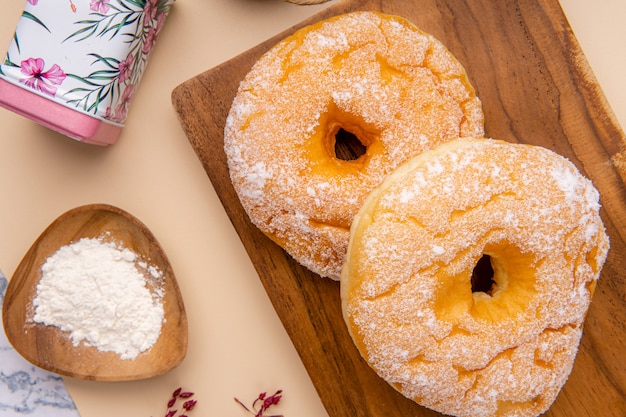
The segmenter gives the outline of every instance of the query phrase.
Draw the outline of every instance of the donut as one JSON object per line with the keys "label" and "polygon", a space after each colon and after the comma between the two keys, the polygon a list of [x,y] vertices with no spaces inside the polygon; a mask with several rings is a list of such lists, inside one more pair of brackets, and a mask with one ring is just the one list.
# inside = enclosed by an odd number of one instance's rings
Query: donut
{"label": "donut", "polygon": [[227,116],[224,132],[224,149],[233,186],[251,222],[300,264],[323,277],[339,280],[349,238],[349,229],[353,218],[367,195],[396,167],[413,156],[453,138],[484,135],[482,105],[463,67],[441,43],[403,18],[376,12],[354,12],[333,17],[303,28],[281,41],[260,57],[240,84]]}
{"label": "donut", "polygon": [[504,416],[537,416],[549,408],[569,376],[581,338],[583,322],[610,245],[599,212],[599,193],[570,161],[545,148],[490,139],[461,139],[447,142],[406,162],[389,175],[367,198],[354,220],[340,284],[343,316],[349,332],[363,358],[379,376],[405,396],[430,409],[457,417]]}

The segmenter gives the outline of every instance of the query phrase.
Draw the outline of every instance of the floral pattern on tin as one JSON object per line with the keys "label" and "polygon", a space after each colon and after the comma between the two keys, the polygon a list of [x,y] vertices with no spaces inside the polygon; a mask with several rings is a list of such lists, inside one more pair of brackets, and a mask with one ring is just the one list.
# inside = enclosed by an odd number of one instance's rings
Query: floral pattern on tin
{"label": "floral pattern on tin", "polygon": [[109,0],[91,0],[90,5],[90,9],[93,11],[102,13],[106,14],[109,10]]}
{"label": "floral pattern on tin", "polygon": [[27,86],[50,96],[55,97],[57,90],[57,86],[61,85],[67,76],[57,64],[54,64],[45,72],[45,61],[41,58],[30,58],[20,63],[21,72],[26,76],[19,81]]}
{"label": "floral pattern on tin", "polygon": [[165,17],[169,11],[170,1],[164,0],[151,0],[143,1],[119,0],[116,5],[107,0],[91,0],[90,5],[92,19],[82,20],[75,23],[81,28],[69,35],[66,41],[82,42],[92,37],[123,37],[128,44],[128,55],[122,60],[93,53],[88,54],[93,58],[92,66],[98,69],[86,75],[69,74],[67,75],[83,82],[84,86],[72,89],[67,93],[80,96],[66,101],[88,112],[96,111],[102,102],[108,98],[115,104],[106,108],[105,118],[118,122],[126,120],[128,107],[153,47]]}

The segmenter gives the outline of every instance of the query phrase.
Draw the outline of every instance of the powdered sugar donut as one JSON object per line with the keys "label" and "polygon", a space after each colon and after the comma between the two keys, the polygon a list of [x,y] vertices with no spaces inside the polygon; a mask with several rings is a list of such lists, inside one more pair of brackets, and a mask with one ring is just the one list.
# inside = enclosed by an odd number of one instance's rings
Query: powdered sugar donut
{"label": "powdered sugar donut", "polygon": [[499,416],[538,416],[550,407],[571,371],[581,336],[584,319],[610,244],[599,214],[599,195],[589,180],[585,179],[568,160],[544,148],[495,141],[468,139],[448,142],[403,164],[372,192],[355,218],[341,282],[342,305],[345,321],[358,349],[375,371],[404,395],[425,406],[445,414],[464,417]]}
{"label": "powdered sugar donut", "polygon": [[[392,170],[407,159],[451,138],[483,135],[483,115],[481,106],[462,66],[441,43],[402,18],[374,12],[356,12],[332,18],[304,28],[280,42],[259,59],[240,85],[226,122],[224,144],[233,185],[252,222],[303,265],[322,276],[339,279],[349,237],[349,228],[353,218],[366,196]],[[339,150],[344,141],[353,141],[361,150],[348,157],[342,156]]]}

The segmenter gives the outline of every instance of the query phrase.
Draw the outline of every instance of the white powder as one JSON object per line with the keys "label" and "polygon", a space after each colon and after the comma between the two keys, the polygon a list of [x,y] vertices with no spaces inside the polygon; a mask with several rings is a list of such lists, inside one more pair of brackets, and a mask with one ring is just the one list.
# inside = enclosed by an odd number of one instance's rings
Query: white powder
{"label": "white powder", "polygon": [[122,359],[134,359],[138,354],[151,348],[159,337],[164,319],[162,300],[162,288],[158,286],[153,295],[147,285],[145,273],[157,280],[163,277],[159,269],[139,259],[136,254],[128,249],[102,239],[83,238],[76,242],[62,247],[47,259],[41,270],[42,274],[33,303],[35,309],[33,321],[58,328],[69,333],[75,347],[82,341],[102,351],[110,351],[119,354]]}
{"label": "white powder", "polygon": [[556,182],[559,187],[565,194],[568,201],[577,201],[579,197],[581,185],[581,180],[580,176],[577,176],[576,173],[564,168],[560,169],[554,168],[551,173],[552,177],[556,180]]}
{"label": "white powder", "polygon": [[433,245],[432,248],[433,253],[436,255],[441,255],[445,253],[445,249],[442,247],[438,245]]}

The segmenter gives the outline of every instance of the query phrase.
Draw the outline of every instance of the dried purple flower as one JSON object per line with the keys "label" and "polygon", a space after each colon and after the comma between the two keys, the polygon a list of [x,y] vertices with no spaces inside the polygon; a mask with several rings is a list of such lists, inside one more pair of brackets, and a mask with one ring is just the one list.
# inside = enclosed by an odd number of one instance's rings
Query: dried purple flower
{"label": "dried purple flower", "polygon": [[[179,399],[188,399],[194,395],[194,393],[189,391],[182,391],[182,387],[179,387],[173,392],[171,397],[167,403],[167,409],[165,417],[175,417],[179,409],[173,409]],[[178,417],[189,417],[185,413],[192,410],[197,404],[197,400],[185,400],[182,406],[183,411],[181,412],[184,414],[179,414]]]}
{"label": "dried purple flower", "polygon": [[196,400],[188,400],[190,401],[186,401],[183,405],[183,409],[187,411],[191,411],[195,406],[197,402]]}
{"label": "dried purple flower", "polygon": [[[284,417],[281,415],[265,415],[264,412],[272,406],[278,404],[282,397],[282,390],[277,390],[274,394],[268,397],[266,391],[259,394],[252,404],[251,409],[245,406],[239,399],[235,398],[234,399],[237,403],[243,407],[247,412],[257,417]],[[261,407],[257,410],[257,403],[262,401]]]}

